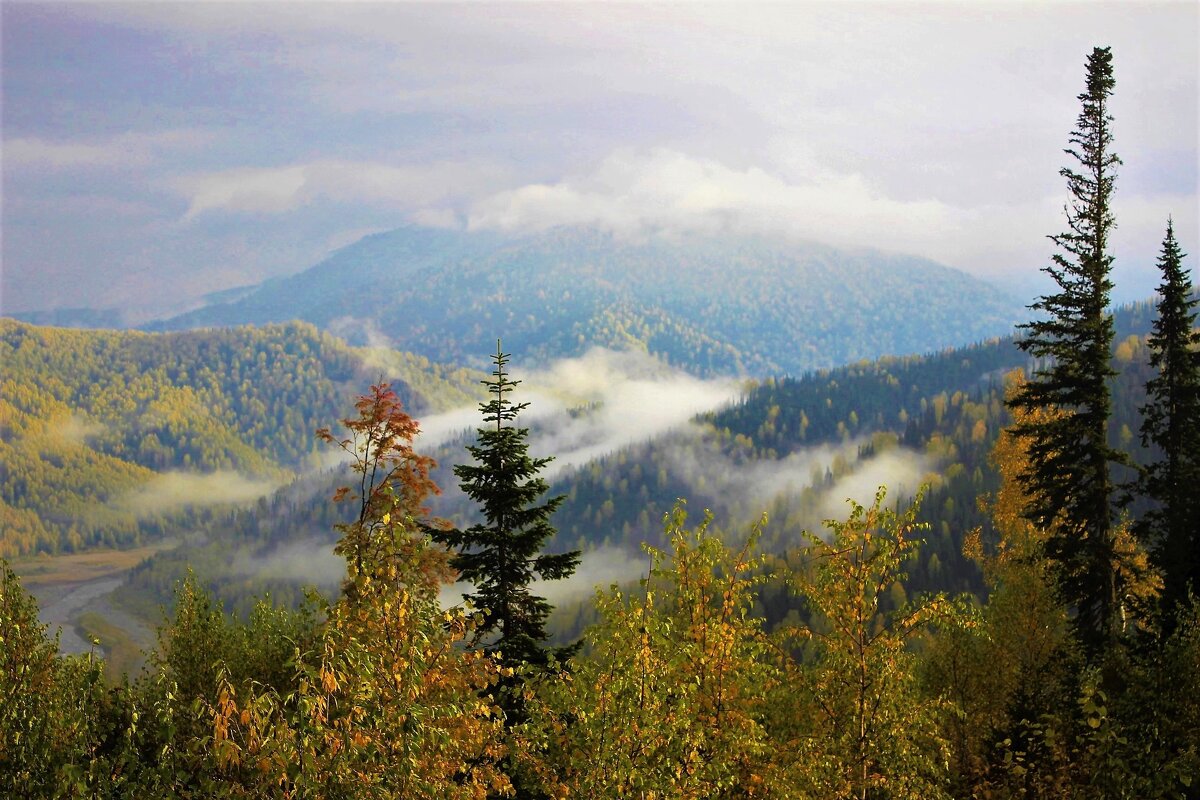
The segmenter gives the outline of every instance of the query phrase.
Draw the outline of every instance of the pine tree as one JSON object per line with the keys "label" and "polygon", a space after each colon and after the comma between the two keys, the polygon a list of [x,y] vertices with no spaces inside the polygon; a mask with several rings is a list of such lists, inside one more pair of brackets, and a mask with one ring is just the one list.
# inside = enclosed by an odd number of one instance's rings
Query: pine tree
{"label": "pine tree", "polygon": [[1193,296],[1189,273],[1182,266],[1183,255],[1175,238],[1172,224],[1169,220],[1158,266],[1163,275],[1157,316],[1149,342],[1151,364],[1159,373],[1147,383],[1148,402],[1142,409],[1141,439],[1144,446],[1158,448],[1161,458],[1147,467],[1139,481],[1139,490],[1156,504],[1138,523],[1137,532],[1151,550],[1164,578],[1163,605],[1166,612],[1164,620],[1170,628],[1174,609],[1187,601],[1189,591],[1200,591],[1200,528],[1196,527],[1200,509],[1200,369],[1200,333],[1195,332],[1197,300]]}
{"label": "pine tree", "polygon": [[[467,448],[476,463],[455,466],[454,471],[464,492],[480,506],[484,521],[465,529],[429,530],[434,539],[458,551],[451,563],[463,579],[475,585],[475,592],[464,597],[486,613],[478,631],[479,637],[492,636],[486,647],[505,667],[544,666],[552,655],[563,658],[572,648],[555,651],[546,645],[545,623],[552,606],[530,589],[533,579],[556,580],[571,576],[579,562],[579,551],[546,555],[539,551],[556,532],[549,519],[564,499],[561,495],[538,503],[549,487],[538,475],[552,458],[531,458],[528,453],[528,430],[512,424],[528,403],[515,404],[507,397],[520,382],[511,380],[505,370],[510,356],[502,352],[498,340],[492,380],[484,380],[492,398],[479,406],[487,427],[477,429],[477,444]],[[509,691],[501,703],[512,719],[519,719],[522,703],[516,692]]]}
{"label": "pine tree", "polygon": [[1065,601],[1076,610],[1075,625],[1088,651],[1095,656],[1115,634],[1119,611],[1113,510],[1114,486],[1109,463],[1125,461],[1122,455],[1109,446],[1111,350],[1114,333],[1112,318],[1107,312],[1112,285],[1109,276],[1112,258],[1107,251],[1109,234],[1115,224],[1110,204],[1118,158],[1111,150],[1112,138],[1108,99],[1115,85],[1110,48],[1095,48],[1087,60],[1087,90],[1078,97],[1083,106],[1066,151],[1079,165],[1061,169],[1073,199],[1065,209],[1068,231],[1050,237],[1058,249],[1045,271],[1057,282],[1060,291],[1044,296],[1030,308],[1046,316],[1022,326],[1029,334],[1017,344],[1042,364],[1011,404],[1017,410],[1055,409],[1058,413],[1017,423],[1015,433],[1028,439],[1030,465],[1022,480],[1031,497],[1029,520],[1049,533],[1045,546]]}

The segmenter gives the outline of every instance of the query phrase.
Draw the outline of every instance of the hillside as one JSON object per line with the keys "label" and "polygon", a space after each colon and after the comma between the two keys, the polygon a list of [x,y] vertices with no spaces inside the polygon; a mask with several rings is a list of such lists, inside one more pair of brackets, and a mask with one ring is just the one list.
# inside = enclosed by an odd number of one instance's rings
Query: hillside
{"label": "hillside", "polygon": [[764,237],[710,236],[622,238],[588,229],[563,228],[536,235],[505,237],[489,232],[464,232],[410,227],[364,238],[296,276],[273,280],[231,302],[214,304],[157,324],[163,330],[302,319],[361,343],[380,333],[399,348],[447,363],[479,363],[500,334],[509,349],[531,363],[580,354],[593,344],[617,349],[640,348],[696,375],[792,375],[882,355],[924,352],[1008,333],[1025,311],[995,288],[958,271],[921,258]]}
{"label": "hillside", "polygon": [[[922,356],[892,357],[760,383],[731,408],[701,416],[688,426],[652,440],[634,443],[553,478],[550,493],[567,495],[553,521],[560,533],[550,547],[555,550],[579,549],[636,556],[643,541],[662,546],[662,518],[680,496],[695,510],[712,509],[720,518],[742,524],[769,513],[761,545],[781,557],[799,546],[801,529],[819,530],[823,520],[844,515],[846,496],[869,500],[879,484],[887,484],[894,497],[931,484],[921,515],[932,526],[920,560],[910,568],[910,589],[983,590],[977,566],[962,555],[963,536],[975,527],[991,530],[975,499],[997,489],[998,478],[989,457],[999,431],[1010,422],[1003,400],[1005,373],[1027,364],[1010,337]],[[215,591],[244,608],[254,593],[269,587],[274,597],[297,597],[305,579],[337,580],[314,567],[307,572],[295,568],[300,555],[309,564],[336,562],[329,553],[339,512],[328,500],[341,476],[330,474],[282,492],[254,508],[213,524],[214,542],[158,555],[134,571],[128,592],[166,600],[186,561],[199,566]],[[1153,305],[1142,303],[1118,309],[1115,362],[1122,372],[1114,387],[1113,440],[1143,462],[1134,433],[1149,371],[1144,340],[1153,316]],[[463,441],[453,441],[432,452],[441,464],[436,479],[446,492],[433,510],[461,523],[473,513],[458,494],[451,466],[466,458]],[[534,422],[532,441],[553,441],[553,418]],[[231,566],[242,561],[272,566],[265,581]],[[598,412],[593,406],[575,410],[576,416]]]}
{"label": "hillside", "polygon": [[127,545],[188,530],[206,517],[208,505],[256,499],[318,463],[314,429],[348,413],[354,395],[380,376],[394,379],[407,406],[421,412],[472,401],[477,377],[469,371],[443,368],[414,355],[352,347],[304,323],[169,334],[43,328],[0,319],[0,465],[1,556],[74,550],[95,545]]}

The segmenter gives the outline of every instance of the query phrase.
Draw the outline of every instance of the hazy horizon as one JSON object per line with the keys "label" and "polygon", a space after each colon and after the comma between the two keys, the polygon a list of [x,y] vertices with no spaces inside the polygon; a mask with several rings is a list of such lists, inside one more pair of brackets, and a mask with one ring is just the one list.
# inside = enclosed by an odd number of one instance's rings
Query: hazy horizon
{"label": "hazy horizon", "polygon": [[1114,48],[1115,151],[1123,158],[1115,195],[1116,301],[1147,297],[1159,280],[1153,265],[1169,214],[1185,252],[1197,252],[1197,88],[1200,9],[1181,3],[1023,4],[810,3],[792,6],[626,5],[93,4],[7,3],[3,5],[3,270],[0,312],[67,307],[163,307],[303,269],[363,235],[408,223],[515,232],[576,223],[613,230],[727,228],[802,236],[837,246],[862,246],[932,258],[1027,296],[1053,248],[1045,236],[1062,230],[1067,137],[1075,121],[1087,54],[1097,44]]}

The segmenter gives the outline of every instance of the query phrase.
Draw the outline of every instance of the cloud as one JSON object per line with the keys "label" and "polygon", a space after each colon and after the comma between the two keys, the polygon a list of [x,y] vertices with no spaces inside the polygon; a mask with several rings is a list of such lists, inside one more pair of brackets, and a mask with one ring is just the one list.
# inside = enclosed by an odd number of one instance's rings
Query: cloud
{"label": "cloud", "polygon": [[281,483],[277,481],[252,477],[231,471],[217,471],[203,474],[174,471],[157,475],[142,486],[119,499],[115,504],[140,516],[168,512],[187,507],[249,503],[267,495],[279,488]]}
{"label": "cloud", "polygon": [[961,208],[933,199],[902,200],[891,197],[862,174],[837,172],[804,158],[803,176],[788,181],[759,167],[734,168],[713,159],[695,157],[672,149],[658,148],[646,151],[616,150],[590,170],[552,183],[531,184],[498,193],[473,205],[468,216],[469,228],[535,232],[560,225],[592,225],[623,235],[695,231],[781,234],[843,246],[867,246],[926,255],[951,263],[1011,267],[1016,250],[1011,243],[996,250],[1000,229],[1012,231],[1015,222],[1027,226],[1047,209],[1043,201],[1001,207]]}
{"label": "cloud", "polygon": [[[686,425],[694,416],[734,402],[741,392],[738,382],[728,379],[702,380],[675,369],[643,352],[619,352],[597,347],[577,358],[559,360],[543,370],[524,370],[518,365],[511,374],[522,383],[514,400],[531,403],[517,423],[530,428],[529,451],[534,457],[549,456],[555,458],[541,474],[546,479],[614,452],[627,445],[648,440]],[[463,434],[471,435],[481,424],[480,411],[473,405],[422,418],[419,448],[429,451]]]}
{"label": "cloud", "polygon": [[17,138],[4,142],[4,161],[7,166],[40,166],[56,169],[72,167],[113,166],[128,163],[131,156],[113,145],[75,142],[52,142],[36,138]]}
{"label": "cloud", "polygon": [[236,574],[264,579],[277,578],[328,588],[336,587],[346,575],[346,561],[333,552],[333,544],[317,538],[288,542],[267,553],[237,560],[233,566]]}
{"label": "cloud", "polygon": [[278,213],[293,210],[302,203],[301,193],[307,182],[305,170],[300,166],[274,169],[238,169],[209,174],[190,176],[178,179],[175,183],[176,187],[191,200],[184,219],[192,219],[206,212],[220,210],[233,212]]}
{"label": "cloud", "polygon": [[[542,370],[524,371],[517,367],[512,374],[523,383],[517,401],[529,401],[530,407],[521,417],[520,424],[531,427],[530,453],[555,457],[542,476],[552,478],[563,470],[587,463],[635,442],[645,441],[682,426],[698,414],[732,403],[741,394],[738,382],[729,379],[703,380],[674,369],[644,352],[617,352],[596,346],[579,358],[563,359]],[[463,410],[424,421],[423,429],[444,432],[461,429],[465,421],[473,428],[479,425],[479,412]]]}
{"label": "cloud", "polygon": [[200,130],[168,130],[142,133],[134,132],[102,139],[83,141],[53,141],[37,137],[19,137],[5,140],[3,146],[3,160],[6,167],[42,168],[54,170],[81,168],[128,168],[148,165],[158,160],[166,151],[197,148],[209,142],[212,137],[208,132]]}
{"label": "cloud", "polygon": [[[922,453],[905,448],[892,448],[860,460],[859,450],[865,440],[854,439],[839,443],[828,443],[797,450],[780,459],[736,458],[706,436],[701,427],[658,443],[665,450],[664,461],[667,471],[697,495],[695,500],[710,503],[719,514],[735,523],[754,519],[780,499],[787,508],[789,499],[814,490],[816,495],[805,498],[804,517],[791,522],[811,531],[819,531],[825,519],[844,519],[848,512],[847,499],[869,507],[879,486],[886,486],[891,499],[911,498],[935,469],[935,463]],[[826,475],[830,470],[839,476],[825,487]]]}
{"label": "cloud", "polygon": [[88,439],[103,434],[107,429],[103,423],[86,419],[75,414],[71,414],[62,425],[58,427],[55,431],[61,438],[70,443],[78,445],[86,444]]}
{"label": "cloud", "polygon": [[[537,580],[531,583],[531,590],[557,607],[591,595],[596,589],[635,580],[647,576],[651,558],[643,553],[631,553],[620,548],[602,547],[584,553],[574,574],[565,579],[552,581]],[[470,583],[460,581],[443,588],[440,599],[445,608],[463,603],[463,593],[472,590]]]}
{"label": "cloud", "polygon": [[[1013,231],[1054,232],[1063,226],[1061,192],[1009,201],[990,202],[985,198],[961,206],[935,199],[902,199],[889,195],[882,186],[858,173],[840,173],[799,151],[789,167],[787,179],[757,166],[734,168],[714,159],[697,157],[673,149],[659,148],[648,150],[618,149],[589,169],[550,183],[534,183],[503,191],[472,204],[467,216],[468,228],[516,232],[542,231],[560,225],[590,225],[624,236],[638,237],[655,233],[678,235],[690,232],[782,235],[845,247],[869,247],[921,255],[979,274],[996,274],[1045,264],[1050,251],[1044,233],[1014,237]],[[1114,240],[1119,247],[1130,241],[1129,254],[1145,249],[1145,226],[1139,224],[1147,212],[1165,217],[1165,208],[1178,207],[1177,217],[1187,220],[1196,203],[1194,195],[1116,198],[1122,228]]]}
{"label": "cloud", "polygon": [[220,211],[233,213],[280,214],[320,201],[360,205],[374,205],[418,212],[423,221],[445,223],[454,218],[453,210],[438,208],[440,204],[494,190],[508,180],[508,170],[490,163],[443,161],[427,164],[392,164],[383,162],[325,159],[277,167],[261,168],[242,168],[183,176],[172,181],[170,186],[190,203],[184,218],[189,220],[209,212]]}
{"label": "cloud", "polygon": [[856,464],[851,472],[835,481],[834,485],[826,492],[822,512],[824,519],[845,519],[849,510],[848,500],[864,506],[870,506],[879,487],[887,486],[888,496],[893,500],[913,497],[933,468],[932,462],[922,454],[907,448],[886,452]]}

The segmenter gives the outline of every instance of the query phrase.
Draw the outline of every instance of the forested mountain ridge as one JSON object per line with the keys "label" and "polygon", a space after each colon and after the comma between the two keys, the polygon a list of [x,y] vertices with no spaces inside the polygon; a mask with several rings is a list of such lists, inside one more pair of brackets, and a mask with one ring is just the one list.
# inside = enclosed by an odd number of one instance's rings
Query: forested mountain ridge
{"label": "forested mountain ridge", "polygon": [[643,349],[682,369],[701,375],[797,375],[806,371],[889,354],[924,352],[1009,332],[1023,313],[1018,303],[987,283],[922,258],[767,237],[699,234],[624,238],[589,228],[557,228],[540,234],[504,235],[486,231],[452,231],[410,226],[364,238],[298,275],[272,280],[231,302],[210,305],[151,326],[166,329],[303,319],[359,342],[379,331],[399,348],[447,363],[478,363],[499,332],[525,363],[578,355],[591,346]]}
{"label": "forested mountain ridge", "polygon": [[[999,432],[1011,422],[1003,402],[1005,374],[1029,366],[1010,336],[924,355],[885,358],[758,383],[730,408],[702,415],[691,425],[649,441],[636,443],[556,476],[549,493],[567,495],[553,519],[559,532],[550,549],[594,551],[603,547],[636,556],[643,542],[662,546],[662,519],[680,497],[741,525],[768,513],[761,541],[762,549],[781,557],[801,546],[801,530],[818,530],[823,520],[844,513],[846,496],[870,496],[879,483],[887,483],[895,494],[915,491],[922,482],[932,485],[920,514],[931,526],[920,560],[909,568],[911,589],[982,590],[978,566],[962,554],[963,537],[973,529],[991,525],[975,499],[996,489],[999,478],[990,456]],[[253,594],[269,587],[276,598],[298,597],[304,576],[290,579],[275,572],[263,583],[231,568],[236,561],[289,561],[298,541],[311,552],[331,546],[335,522],[344,521],[328,498],[340,477],[332,474],[299,490],[289,489],[213,523],[214,541],[155,556],[133,572],[127,594],[139,592],[165,602],[188,561],[214,590],[239,608],[248,608]],[[1122,370],[1114,391],[1116,414],[1112,436],[1143,460],[1133,433],[1149,370],[1144,340],[1153,316],[1153,303],[1144,302],[1116,309],[1116,360]],[[450,467],[467,459],[463,441],[450,441],[431,452],[441,464],[434,476],[446,494],[433,502],[434,511],[461,523],[470,519]],[[537,440],[541,422],[530,423]]]}
{"label": "forested mountain ridge", "polygon": [[348,347],[331,335],[304,323],[165,334],[44,328],[0,318],[0,464],[0,508],[4,521],[1,555],[68,550],[99,544],[126,545],[188,525],[182,517],[166,526],[167,516],[188,508],[192,494],[218,500],[223,491],[243,500],[286,481],[299,469],[314,466],[318,449],[312,431],[344,413],[350,400],[363,384],[384,375],[393,378],[410,407],[428,410],[472,401],[477,376],[466,370],[445,368],[408,354]]}

